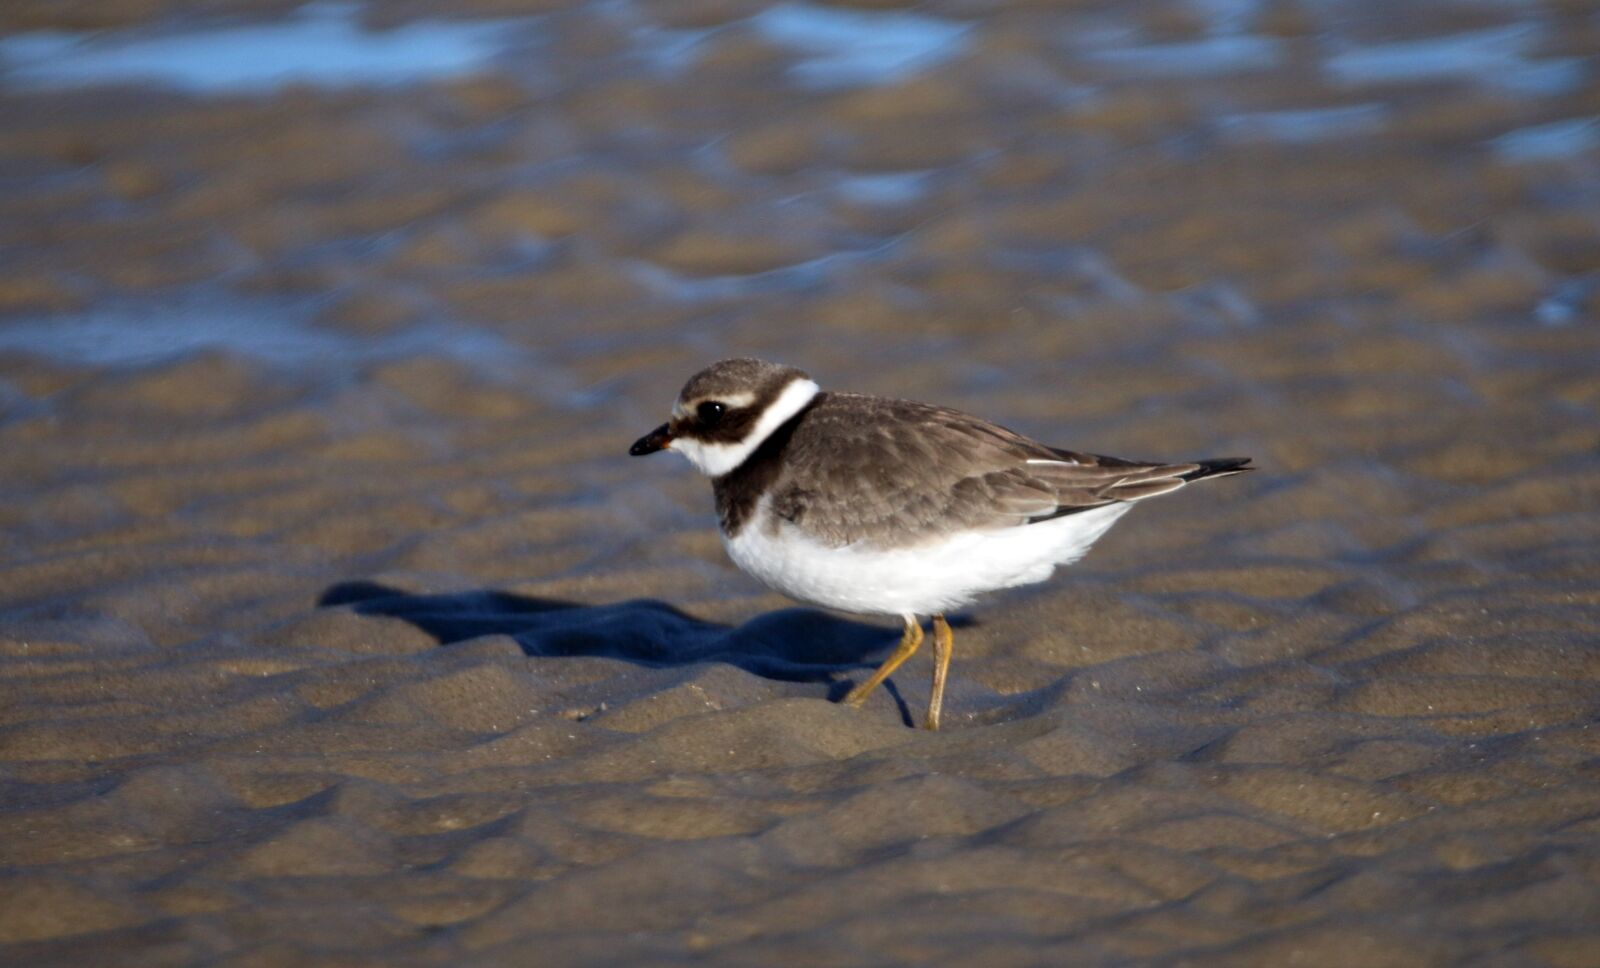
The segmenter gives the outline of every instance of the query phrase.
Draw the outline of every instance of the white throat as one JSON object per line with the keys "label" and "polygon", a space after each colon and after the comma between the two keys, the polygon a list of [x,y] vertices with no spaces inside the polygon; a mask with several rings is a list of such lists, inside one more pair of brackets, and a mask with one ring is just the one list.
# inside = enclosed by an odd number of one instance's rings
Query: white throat
{"label": "white throat", "polygon": [[676,437],[670,444],[670,449],[682,454],[702,473],[710,477],[718,477],[737,468],[776,430],[802,410],[820,390],[818,384],[808,379],[796,379],[788,384],[780,394],[765,410],[749,434],[738,443],[711,443]]}

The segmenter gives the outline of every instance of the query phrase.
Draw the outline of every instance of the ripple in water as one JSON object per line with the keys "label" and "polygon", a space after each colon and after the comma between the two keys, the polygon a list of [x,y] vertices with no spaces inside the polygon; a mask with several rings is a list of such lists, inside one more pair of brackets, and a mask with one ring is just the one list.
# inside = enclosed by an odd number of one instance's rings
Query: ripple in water
{"label": "ripple in water", "polygon": [[790,76],[801,85],[814,88],[834,88],[891,83],[951,59],[964,50],[968,25],[910,12],[850,11],[803,3],[785,3],[770,7],[748,21],[767,40],[802,55],[790,69]]}
{"label": "ripple in water", "polygon": [[1600,149],[1600,116],[1558,121],[1515,130],[1494,139],[1490,144],[1497,155],[1504,160],[1516,162],[1562,160]]}
{"label": "ripple in water", "polygon": [[1324,108],[1244,113],[1225,116],[1218,120],[1222,133],[1233,141],[1267,141],[1294,144],[1309,144],[1332,139],[1374,133],[1382,129],[1388,115],[1387,108],[1379,104],[1361,104]]}
{"label": "ripple in water", "polygon": [[76,313],[0,322],[0,350],[21,352],[72,365],[135,367],[169,362],[206,351],[220,351],[280,366],[343,365],[421,355],[443,356],[472,365],[485,372],[498,372],[517,358],[517,350],[493,332],[461,326],[428,323],[378,337],[363,338],[315,326],[311,321],[324,304],[324,299],[258,297],[195,292],[160,300],[108,301]]}
{"label": "ripple in water", "polygon": [[1271,69],[1283,60],[1282,44],[1274,39],[1256,36],[1231,34],[1208,37],[1193,41],[1094,50],[1087,53],[1088,59],[1122,74],[1172,78],[1239,73]]}
{"label": "ripple in water", "polygon": [[1532,51],[1543,39],[1544,32],[1536,25],[1513,25],[1426,39],[1354,47],[1335,54],[1326,61],[1326,68],[1335,81],[1349,86],[1455,80],[1482,84],[1520,94],[1544,96],[1564,93],[1580,85],[1588,72],[1582,58],[1533,58]]}
{"label": "ripple in water", "polygon": [[868,174],[844,174],[837,177],[835,190],[846,200],[856,204],[881,207],[891,207],[909,204],[918,200],[924,195],[928,173],[920,171],[906,172],[891,172]]}
{"label": "ripple in water", "polygon": [[270,93],[288,84],[340,87],[402,84],[476,74],[502,49],[506,29],[528,21],[467,21],[421,20],[373,32],[361,27],[354,4],[319,3],[308,6],[287,20],[165,34],[124,31],[95,34],[43,31],[0,38],[0,77],[9,87],[66,88],[116,84],[154,85],[197,95]]}

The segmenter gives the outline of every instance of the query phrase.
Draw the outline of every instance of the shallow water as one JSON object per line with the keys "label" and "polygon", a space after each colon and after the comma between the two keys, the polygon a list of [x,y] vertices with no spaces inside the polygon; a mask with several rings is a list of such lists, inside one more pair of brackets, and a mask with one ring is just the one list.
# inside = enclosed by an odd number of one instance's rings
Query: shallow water
{"label": "shallow water", "polygon": [[1455,79],[1475,82],[1521,94],[1547,95],[1571,92],[1582,84],[1590,69],[1585,59],[1576,57],[1536,57],[1531,53],[1546,40],[1543,28],[1537,25],[1520,24],[1438,37],[1359,46],[1340,51],[1328,59],[1327,70],[1340,83],[1356,85]]}
{"label": "shallow water", "polygon": [[779,3],[763,10],[748,21],[761,36],[803,55],[789,69],[790,76],[810,87],[831,88],[892,82],[960,55],[969,25],[910,12],[892,11],[851,11],[810,3]]}
{"label": "shallow water", "polygon": [[378,335],[345,333],[313,322],[330,301],[321,297],[246,297],[205,288],[141,300],[107,300],[74,312],[15,318],[0,327],[0,352],[18,352],[78,367],[138,367],[169,362],[208,352],[220,352],[276,366],[306,371],[326,364],[345,366],[423,355],[474,364],[487,374],[516,359],[523,352],[493,332],[458,326],[418,324]]}
{"label": "shallow water", "polygon": [[1235,35],[1223,35],[1182,42],[1122,48],[1114,47],[1091,52],[1091,59],[1120,71],[1144,77],[1180,77],[1266,70],[1283,62],[1284,54],[1279,43],[1271,38]]}
{"label": "shallow water", "polygon": [[1382,104],[1358,104],[1330,108],[1246,113],[1227,115],[1219,119],[1226,137],[1242,140],[1263,140],[1290,143],[1307,143],[1373,133],[1382,129],[1389,112]]}
{"label": "shallow water", "polygon": [[[926,5],[901,10],[602,2],[562,7],[486,1],[340,12],[356,42],[458,25],[494,54],[429,81],[406,56],[362,84],[284,88],[30,87],[0,76],[0,819],[0,964],[552,964],[1591,965],[1600,946],[1600,698],[1600,178],[1594,141],[1596,21],[1579,5],[1458,3],[1407,9],[1363,2]],[[895,622],[801,609],[736,572],[716,538],[707,485],[670,456],[625,457],[694,368],[732,353],[796,362],[828,386],[933,400],[981,413],[1062,446],[1143,458],[1252,454],[1262,470],[1150,501],[1051,582],[984,601],[960,619],[942,732],[920,732],[931,660],[920,654],[859,712],[833,703],[896,642]],[[214,32],[299,30],[329,8],[297,12],[114,3],[0,6],[0,52],[43,30],[82,35],[83,51]]]}
{"label": "shallow water", "polygon": [[87,36],[58,30],[26,33],[0,39],[0,83],[21,87],[64,88],[112,84],[149,84],[196,94],[266,93],[293,83],[328,87],[415,83],[480,73],[502,48],[503,39],[515,25],[508,22],[421,20],[386,30],[366,30],[358,22],[359,6],[347,3],[315,3],[285,20],[179,31],[145,31]]}
{"label": "shallow water", "polygon": [[1502,158],[1513,161],[1537,161],[1567,159],[1580,159],[1600,149],[1600,118],[1589,117],[1557,121],[1515,130],[1496,137],[1490,144]]}

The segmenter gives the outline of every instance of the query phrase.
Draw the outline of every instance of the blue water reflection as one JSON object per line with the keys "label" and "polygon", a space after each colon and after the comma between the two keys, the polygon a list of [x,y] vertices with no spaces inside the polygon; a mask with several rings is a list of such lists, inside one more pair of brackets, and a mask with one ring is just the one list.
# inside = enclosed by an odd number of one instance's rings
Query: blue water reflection
{"label": "blue water reflection", "polygon": [[1089,60],[1122,73],[1150,77],[1185,77],[1237,73],[1270,69],[1280,64],[1284,57],[1283,44],[1271,38],[1239,34],[1215,36],[1189,41],[1095,50],[1088,53]]}
{"label": "blue water reflection", "polygon": [[318,298],[265,296],[253,297],[207,290],[148,300],[108,300],[74,313],[6,321],[0,328],[0,351],[22,352],[71,365],[104,366],[143,366],[175,360],[204,351],[224,352],[274,365],[304,367],[332,361],[338,365],[419,355],[444,356],[493,372],[518,356],[517,349],[493,332],[459,325],[423,324],[376,336],[356,336],[315,325],[313,321],[329,300]]}
{"label": "blue water reflection", "polygon": [[1587,117],[1552,122],[1511,131],[1493,140],[1491,146],[1498,156],[1507,161],[1545,161],[1569,158],[1600,149],[1600,117]]}
{"label": "blue water reflection", "polygon": [[400,84],[463,76],[480,71],[502,49],[507,28],[527,21],[467,21],[419,20],[384,30],[368,30],[361,25],[356,5],[323,2],[306,7],[289,19],[167,34],[119,32],[97,35],[52,31],[33,32],[0,39],[0,79],[10,86],[56,88],[132,83],[161,86],[193,94],[268,93],[291,83],[331,87]]}
{"label": "blue water reflection", "polygon": [[1338,138],[1376,133],[1382,129],[1390,112],[1384,105],[1370,103],[1308,109],[1255,112],[1226,115],[1219,119],[1219,126],[1225,136],[1233,141],[1262,141],[1295,144],[1308,144]]}
{"label": "blue water reflection", "polygon": [[1433,81],[1467,81],[1531,96],[1546,96],[1569,92],[1584,82],[1588,69],[1583,59],[1568,57],[1537,58],[1533,53],[1545,34],[1537,25],[1513,25],[1437,37],[1353,47],[1334,54],[1325,63],[1331,78],[1346,86]]}
{"label": "blue water reflection", "polygon": [[905,12],[845,10],[804,3],[784,3],[768,8],[748,21],[765,39],[802,55],[790,69],[790,76],[802,85],[817,88],[833,88],[894,82],[953,58],[964,50],[968,25],[921,14]]}

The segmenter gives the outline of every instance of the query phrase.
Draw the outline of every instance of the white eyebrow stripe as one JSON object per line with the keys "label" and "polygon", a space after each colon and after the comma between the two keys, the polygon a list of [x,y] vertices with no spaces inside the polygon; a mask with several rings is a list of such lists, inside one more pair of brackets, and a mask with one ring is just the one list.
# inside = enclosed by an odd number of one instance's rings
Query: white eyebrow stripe
{"label": "white eyebrow stripe", "polygon": [[723,396],[708,398],[724,403],[727,407],[735,409],[748,406],[756,400],[756,394],[748,391]]}
{"label": "white eyebrow stripe", "polygon": [[757,396],[754,392],[746,391],[720,396],[711,396],[695,399],[692,406],[682,400],[675,401],[672,410],[672,415],[676,417],[686,417],[701,403],[711,401],[720,402],[730,409],[736,409],[749,406],[756,401]]}

